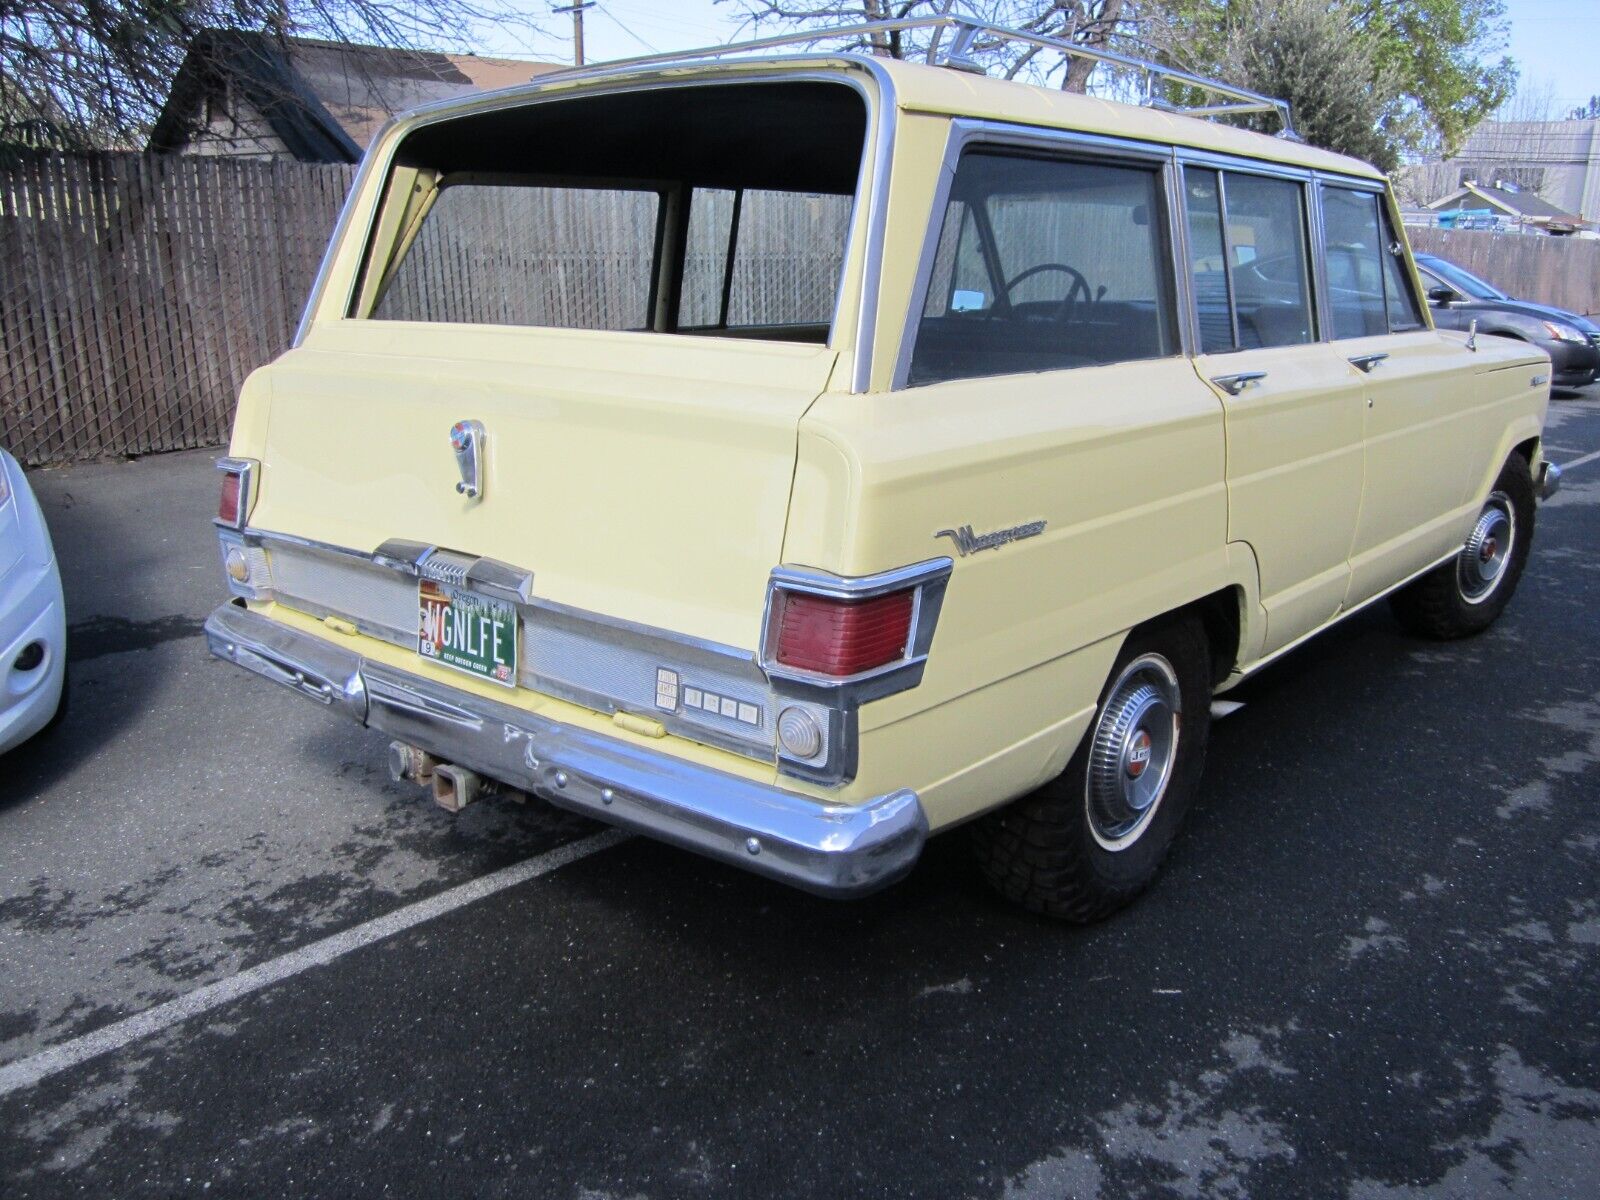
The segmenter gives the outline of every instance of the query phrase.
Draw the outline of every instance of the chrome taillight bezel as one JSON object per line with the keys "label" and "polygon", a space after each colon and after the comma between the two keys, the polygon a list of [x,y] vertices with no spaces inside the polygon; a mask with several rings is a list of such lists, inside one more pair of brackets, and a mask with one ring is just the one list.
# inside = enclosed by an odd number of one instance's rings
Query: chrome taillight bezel
{"label": "chrome taillight bezel", "polygon": [[[779,770],[789,775],[835,786],[855,778],[858,760],[858,711],[863,704],[914,688],[921,683],[953,565],[951,558],[942,557],[864,576],[844,576],[812,568],[789,565],[775,567],[768,579],[757,659],[779,704],[786,698],[819,707],[826,714],[824,751],[820,757],[804,761],[786,754],[780,742],[776,747]],[[913,592],[913,609],[906,643],[899,658],[853,675],[835,676],[795,668],[779,662],[777,654],[779,592],[794,592],[847,601],[867,599],[908,589]]]}
{"label": "chrome taillight bezel", "polygon": [[[779,692],[815,699],[825,695],[832,702],[856,705],[918,685],[930,647],[954,560],[943,557],[865,576],[849,577],[805,567],[779,566],[769,576],[761,631],[759,661],[763,671]],[[846,601],[859,601],[905,590],[913,593],[913,608],[906,642],[898,658],[855,674],[836,676],[792,667],[778,661],[778,593],[799,593]]]}
{"label": "chrome taillight bezel", "polygon": [[223,457],[216,461],[216,467],[221,473],[236,476],[238,480],[238,498],[236,519],[230,522],[222,518],[220,512],[212,520],[219,529],[241,530],[246,527],[255,500],[257,476],[259,467],[259,461],[245,458]]}

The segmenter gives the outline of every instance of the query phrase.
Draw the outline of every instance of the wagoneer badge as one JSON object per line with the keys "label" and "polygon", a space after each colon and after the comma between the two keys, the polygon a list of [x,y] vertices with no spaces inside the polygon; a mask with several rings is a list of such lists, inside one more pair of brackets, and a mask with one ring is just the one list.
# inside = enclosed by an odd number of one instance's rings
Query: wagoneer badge
{"label": "wagoneer badge", "polygon": [[946,529],[936,532],[935,537],[948,537],[953,541],[960,555],[964,557],[983,550],[994,549],[1011,542],[1037,536],[1045,529],[1048,521],[1040,520],[982,534],[975,534],[970,525],[964,525],[956,529]]}
{"label": "wagoneer badge", "polygon": [[484,440],[484,425],[478,420],[462,420],[454,424],[450,431],[450,442],[461,478],[456,487],[457,492],[471,499],[480,496],[482,488],[482,451]]}

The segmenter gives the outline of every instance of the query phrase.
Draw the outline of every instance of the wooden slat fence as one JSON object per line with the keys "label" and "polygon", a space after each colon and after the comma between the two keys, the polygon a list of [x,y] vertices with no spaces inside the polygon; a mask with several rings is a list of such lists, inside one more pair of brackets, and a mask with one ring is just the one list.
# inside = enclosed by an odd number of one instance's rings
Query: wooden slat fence
{"label": "wooden slat fence", "polygon": [[246,374],[287,347],[354,168],[130,154],[84,156],[30,155],[0,165],[0,431],[0,443],[28,464],[216,445],[226,441],[238,389]]}
{"label": "wooden slat fence", "polygon": [[[29,465],[215,445],[226,441],[238,389],[246,374],[287,347],[354,167],[129,154],[84,156],[29,155],[0,164],[0,443]],[[746,211],[731,301],[735,320],[747,309],[773,320],[824,320],[831,306],[847,207],[821,199]],[[1413,228],[1413,245],[1452,258],[1516,294],[1582,312],[1600,312],[1600,242]],[[492,255],[530,273],[569,273],[577,281],[629,269],[637,248],[581,242],[590,257],[539,249],[504,236]],[[701,247],[692,228],[686,310],[714,309],[724,265],[711,248],[730,215],[709,211],[709,241]],[[564,315],[579,324],[631,323],[643,300],[636,282],[578,289],[594,304],[614,292],[618,310]],[[408,286],[423,297],[483,268],[451,254]],[[617,228],[631,224],[609,211],[584,218]]]}
{"label": "wooden slat fence", "polygon": [[1548,304],[1582,314],[1600,313],[1600,240],[1476,231],[1415,228],[1406,230],[1415,251],[1432,253],[1457,263],[1516,297]]}

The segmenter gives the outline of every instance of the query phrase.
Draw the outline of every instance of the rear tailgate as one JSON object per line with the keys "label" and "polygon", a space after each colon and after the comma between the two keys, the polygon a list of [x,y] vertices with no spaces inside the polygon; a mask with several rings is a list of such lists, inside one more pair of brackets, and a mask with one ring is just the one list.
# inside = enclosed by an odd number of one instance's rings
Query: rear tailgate
{"label": "rear tailgate", "polygon": [[[260,488],[250,525],[370,554],[386,541],[403,539],[496,559],[533,572],[535,595],[588,611],[746,649],[757,642],[766,579],[780,556],[795,461],[797,421],[826,385],[837,355],[824,347],[619,333],[342,321],[315,327],[303,344],[261,373],[270,406]],[[462,496],[449,430],[458,420],[482,421],[486,437],[483,493],[473,500]]]}

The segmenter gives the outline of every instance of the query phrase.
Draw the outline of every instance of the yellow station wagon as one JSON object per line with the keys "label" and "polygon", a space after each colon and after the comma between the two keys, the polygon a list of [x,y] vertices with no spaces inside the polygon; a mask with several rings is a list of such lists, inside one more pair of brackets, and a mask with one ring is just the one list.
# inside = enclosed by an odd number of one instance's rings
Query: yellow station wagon
{"label": "yellow station wagon", "polygon": [[1068,46],[946,16],[871,27],[937,26],[950,50],[927,66],[852,54],[704,55],[541,77],[537,84],[423,108],[395,120],[368,151],[291,350],[247,380],[240,400],[217,522],[231,598],[206,623],[212,652],[392,737],[391,768],[455,810],[486,790],[513,789],[827,895],[859,895],[905,875],[932,833],[970,821],[983,870],[1005,895],[1045,913],[1083,921],[1123,905],[1151,881],[1198,787],[1214,696],[1346,614],[1386,595],[1406,626],[1438,638],[1483,630],[1508,603],[1528,555],[1537,499],[1559,480],[1540,452],[1549,362],[1527,345],[1432,329],[1386,180],[1365,163],[1201,117],[1285,106],[1239,89],[1141,64],[1155,97],[1172,81],[1215,98],[1190,116],[1168,104],[1128,105],[982,76],[966,56],[977,36]]}

